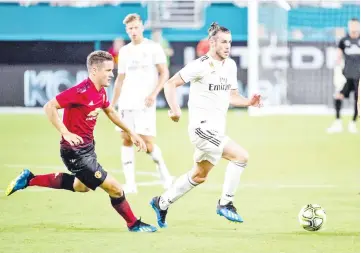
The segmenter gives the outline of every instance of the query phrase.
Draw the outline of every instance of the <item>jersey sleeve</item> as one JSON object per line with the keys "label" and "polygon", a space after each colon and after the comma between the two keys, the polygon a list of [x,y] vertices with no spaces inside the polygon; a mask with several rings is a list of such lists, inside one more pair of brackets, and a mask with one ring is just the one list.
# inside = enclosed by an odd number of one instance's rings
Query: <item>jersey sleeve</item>
{"label": "jersey sleeve", "polygon": [[126,56],[125,52],[122,47],[119,51],[118,56],[118,74],[124,74],[126,69]]}
{"label": "jersey sleeve", "polygon": [[195,78],[200,77],[200,76],[202,72],[202,66],[200,60],[196,60],[192,61],[185,66],[178,72],[180,76],[183,80],[186,83],[194,80]]}
{"label": "jersey sleeve", "polygon": [[110,105],[110,103],[106,92],[104,90],[104,94],[103,97],[104,95],[103,104],[102,108],[105,109],[109,107]]}
{"label": "jersey sleeve", "polygon": [[163,49],[159,44],[155,44],[154,49],[154,64],[163,64],[167,63],[166,57],[165,53]]}
{"label": "jersey sleeve", "polygon": [[338,44],[338,48],[342,50],[342,52],[345,48],[345,46],[344,39],[341,39]]}
{"label": "jersey sleeve", "polygon": [[77,88],[78,87],[74,86],[60,93],[56,96],[56,99],[59,104],[61,108],[65,108],[71,106],[69,105],[78,104],[79,102],[80,96],[78,92],[77,93]]}
{"label": "jersey sleeve", "polygon": [[238,89],[238,85],[237,72],[237,67],[236,63],[232,60],[231,60],[230,77],[231,90],[232,89]]}

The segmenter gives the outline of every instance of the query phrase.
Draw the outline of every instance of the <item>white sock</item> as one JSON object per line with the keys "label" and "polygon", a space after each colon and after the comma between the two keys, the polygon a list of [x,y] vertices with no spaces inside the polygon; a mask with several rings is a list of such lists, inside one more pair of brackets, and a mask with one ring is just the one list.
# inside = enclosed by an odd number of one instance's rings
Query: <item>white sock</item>
{"label": "white sock", "polygon": [[121,158],[126,184],[135,184],[135,180],[134,161],[134,152],[133,147],[122,146],[121,149]]}
{"label": "white sock", "polygon": [[245,168],[247,164],[246,163],[236,162],[229,162],[229,163],[226,169],[225,178],[223,186],[223,190],[222,195],[220,201],[220,205],[225,205],[232,201],[233,201],[235,193],[236,193],[238,186],[240,182],[240,177]]}
{"label": "white sock", "polygon": [[162,181],[165,181],[171,178],[171,177],[163,159],[161,151],[159,147],[155,144],[153,144],[153,150],[150,154],[150,155],[155,163],[156,163],[158,171],[160,175]]}
{"label": "white sock", "polygon": [[160,196],[159,205],[162,210],[167,210],[170,205],[183,196],[192,189],[198,185],[197,183],[193,181],[191,177],[192,173],[190,170],[189,172],[179,177],[170,188],[164,193]]}

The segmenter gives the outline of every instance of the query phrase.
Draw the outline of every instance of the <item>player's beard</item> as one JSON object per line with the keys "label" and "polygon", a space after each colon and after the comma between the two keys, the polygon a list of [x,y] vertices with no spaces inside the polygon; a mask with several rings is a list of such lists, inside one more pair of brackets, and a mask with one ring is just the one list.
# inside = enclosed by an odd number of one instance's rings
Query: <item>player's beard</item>
{"label": "player's beard", "polygon": [[216,51],[216,53],[219,57],[221,60],[224,60],[229,57],[225,55],[227,54],[222,53],[222,51],[220,50],[218,51]]}

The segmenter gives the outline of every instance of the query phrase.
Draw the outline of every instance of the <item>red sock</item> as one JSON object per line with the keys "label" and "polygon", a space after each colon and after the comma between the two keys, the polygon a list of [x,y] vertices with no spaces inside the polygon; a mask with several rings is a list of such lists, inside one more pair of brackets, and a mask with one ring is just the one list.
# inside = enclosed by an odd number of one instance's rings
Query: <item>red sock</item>
{"label": "red sock", "polygon": [[111,198],[111,202],[114,209],[123,217],[126,222],[128,227],[130,227],[136,223],[137,219],[134,215],[129,204],[125,198],[124,194],[122,197],[118,198]]}
{"label": "red sock", "polygon": [[57,189],[64,189],[74,191],[73,188],[74,177],[75,176],[64,173],[51,173],[53,174],[38,175],[34,176],[29,182],[29,186],[36,186],[52,188]]}

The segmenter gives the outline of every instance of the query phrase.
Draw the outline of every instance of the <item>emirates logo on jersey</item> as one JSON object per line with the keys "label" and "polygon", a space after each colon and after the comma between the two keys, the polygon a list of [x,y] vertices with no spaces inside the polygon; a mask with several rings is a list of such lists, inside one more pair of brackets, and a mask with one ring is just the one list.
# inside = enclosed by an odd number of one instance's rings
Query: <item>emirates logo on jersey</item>
{"label": "emirates logo on jersey", "polygon": [[86,119],[87,121],[90,120],[96,120],[101,109],[100,108],[96,108],[96,109],[92,111],[88,114]]}
{"label": "emirates logo on jersey", "polygon": [[230,90],[231,86],[230,84],[222,84],[224,85],[220,84],[222,85],[209,84],[209,90],[212,91],[226,91]]}
{"label": "emirates logo on jersey", "polygon": [[221,84],[209,84],[209,90],[212,91],[227,91],[231,89],[231,85],[226,83],[228,82],[227,78],[223,77],[220,77],[219,82]]}

